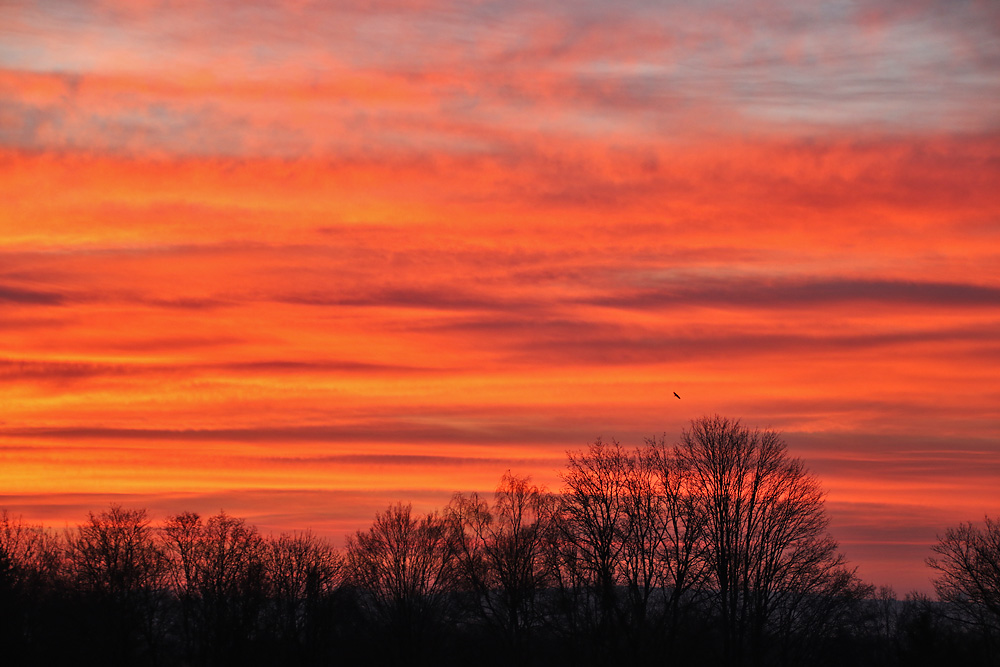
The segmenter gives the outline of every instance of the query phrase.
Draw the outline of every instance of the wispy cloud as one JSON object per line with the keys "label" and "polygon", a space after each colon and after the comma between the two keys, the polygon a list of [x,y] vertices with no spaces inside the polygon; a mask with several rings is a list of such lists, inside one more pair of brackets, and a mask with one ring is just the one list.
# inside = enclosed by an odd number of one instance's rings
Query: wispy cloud
{"label": "wispy cloud", "polygon": [[18,304],[41,305],[59,305],[63,303],[64,299],[63,295],[57,293],[45,291],[40,291],[4,285],[0,285],[0,302],[6,302]]}
{"label": "wispy cloud", "polygon": [[81,440],[124,440],[147,441],[155,440],[191,443],[210,442],[278,443],[285,442],[401,442],[426,443],[542,443],[551,444],[563,437],[557,431],[526,426],[514,427],[508,424],[497,425],[486,422],[464,426],[448,424],[446,420],[429,419],[418,421],[384,419],[376,422],[368,422],[307,426],[202,429],[123,428],[91,426],[0,428],[0,437],[7,438],[68,441]]}
{"label": "wispy cloud", "polygon": [[593,304],[616,307],[642,309],[689,305],[719,306],[754,309],[759,308],[822,308],[832,304],[852,303],[883,307],[904,306],[918,306],[938,308],[1000,308],[1000,288],[988,285],[954,283],[846,278],[795,278],[767,279],[736,277],[726,280],[719,280],[708,277],[692,277],[661,288],[622,294],[589,300]]}

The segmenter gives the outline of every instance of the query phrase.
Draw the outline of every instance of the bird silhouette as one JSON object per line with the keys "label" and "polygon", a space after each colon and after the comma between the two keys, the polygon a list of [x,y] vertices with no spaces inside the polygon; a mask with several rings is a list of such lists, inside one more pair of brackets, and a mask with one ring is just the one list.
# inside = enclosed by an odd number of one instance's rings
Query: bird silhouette
{"label": "bird silhouette", "polygon": [[673,392],[675,397],[679,399],[682,398],[675,392]]}

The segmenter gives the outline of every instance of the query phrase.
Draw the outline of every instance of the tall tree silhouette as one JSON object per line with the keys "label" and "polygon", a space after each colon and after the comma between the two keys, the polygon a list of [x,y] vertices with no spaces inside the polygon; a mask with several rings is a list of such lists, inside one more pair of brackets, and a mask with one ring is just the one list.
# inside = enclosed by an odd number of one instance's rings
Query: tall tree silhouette
{"label": "tall tree silhouette", "polygon": [[347,551],[350,576],[355,584],[364,591],[373,618],[388,632],[389,642],[386,646],[395,654],[390,657],[397,662],[432,660],[434,635],[447,611],[448,597],[453,588],[455,560],[447,523],[436,512],[420,517],[413,516],[412,506],[399,503],[376,515],[373,525],[366,531],[359,531],[347,541]]}
{"label": "tall tree silhouette", "polygon": [[554,525],[554,503],[552,497],[525,477],[518,477],[508,471],[503,476],[495,492],[492,506],[475,492],[467,497],[457,493],[446,510],[446,516],[452,525],[458,577],[462,588],[475,595],[475,614],[501,633],[513,656],[522,656],[528,636],[544,617],[538,598],[549,582],[551,566],[547,551]]}
{"label": "tall tree silhouette", "polygon": [[182,623],[189,653],[213,664],[241,664],[248,660],[257,635],[267,596],[267,586],[264,541],[254,526],[247,524],[245,520],[221,512],[204,522],[196,513],[184,513],[169,517],[163,529],[173,564],[173,580],[182,608]]}
{"label": "tall tree silhouette", "polygon": [[702,581],[703,566],[704,508],[692,497],[684,468],[677,464],[674,450],[663,441],[648,441],[644,447],[626,451],[618,442],[598,440],[584,452],[569,452],[560,513],[560,560],[564,594],[575,598],[571,612],[587,635],[597,641],[598,652],[606,662],[626,659],[633,662],[649,658],[677,637],[682,605],[692,602],[691,590]]}
{"label": "tall tree silhouette", "polygon": [[964,523],[954,528],[948,528],[945,533],[932,548],[936,555],[927,560],[928,565],[939,574],[933,583],[940,599],[954,607],[962,621],[977,626],[993,644],[1000,639],[1000,559],[1000,521],[987,516],[981,526],[971,523]]}
{"label": "tall tree silhouette", "polygon": [[25,659],[30,649],[30,641],[39,635],[42,629],[38,627],[45,617],[41,607],[55,584],[60,571],[63,547],[57,537],[38,526],[26,524],[20,517],[15,518],[4,509],[0,514],[0,646],[5,647],[4,654],[16,664],[21,658]]}
{"label": "tall tree silhouette", "polygon": [[618,599],[617,588],[621,580],[624,546],[622,535],[626,512],[622,501],[626,491],[629,462],[627,453],[617,441],[605,442],[599,438],[584,452],[568,452],[567,468],[562,477],[564,487],[560,515],[561,559],[564,586],[574,596],[572,612],[580,616],[574,623],[598,642],[597,651],[607,661],[616,653],[618,625]]}
{"label": "tall tree silhouette", "polygon": [[657,490],[661,497],[660,503],[663,523],[660,533],[660,557],[657,562],[660,570],[660,582],[664,596],[665,632],[668,646],[673,648],[680,635],[683,621],[693,615],[701,596],[699,590],[708,574],[705,562],[705,537],[707,520],[705,506],[693,492],[692,470],[681,463],[673,445],[668,445],[665,436],[658,439],[647,439],[642,455],[644,464],[654,471],[658,481]]}
{"label": "tall tree silhouette", "polygon": [[145,509],[125,509],[118,505],[113,505],[99,514],[89,513],[88,521],[67,537],[67,553],[71,571],[80,592],[87,594],[100,615],[89,615],[89,620],[102,626],[93,628],[91,638],[104,641],[99,650],[104,652],[109,662],[134,663],[140,659],[137,651],[148,651],[147,659],[155,659],[162,627],[159,616],[163,608],[163,593],[167,569],[167,559],[156,539]]}
{"label": "tall tree silhouette", "polygon": [[784,602],[790,598],[823,593],[830,584],[829,575],[843,570],[843,559],[837,552],[837,545],[826,532],[828,523],[823,504],[823,494],[816,479],[808,473],[800,460],[788,456],[787,447],[776,431],[745,428],[739,421],[715,416],[696,420],[683,432],[676,454],[691,483],[690,493],[702,504],[706,523],[705,556],[722,629],[725,659],[729,664],[761,663],[766,656],[768,632]]}
{"label": "tall tree silhouette", "polygon": [[320,645],[326,643],[327,635],[333,630],[336,595],[344,582],[345,566],[343,559],[328,542],[307,531],[302,533],[285,533],[265,541],[265,559],[271,608],[268,623],[285,651],[295,651],[303,664],[318,661]]}

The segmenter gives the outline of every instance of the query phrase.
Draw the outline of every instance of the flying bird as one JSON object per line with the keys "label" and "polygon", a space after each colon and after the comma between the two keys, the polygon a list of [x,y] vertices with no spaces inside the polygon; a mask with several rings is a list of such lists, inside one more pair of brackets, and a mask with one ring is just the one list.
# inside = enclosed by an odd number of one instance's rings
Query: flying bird
{"label": "flying bird", "polygon": [[682,398],[675,392],[673,392],[674,396],[679,399]]}

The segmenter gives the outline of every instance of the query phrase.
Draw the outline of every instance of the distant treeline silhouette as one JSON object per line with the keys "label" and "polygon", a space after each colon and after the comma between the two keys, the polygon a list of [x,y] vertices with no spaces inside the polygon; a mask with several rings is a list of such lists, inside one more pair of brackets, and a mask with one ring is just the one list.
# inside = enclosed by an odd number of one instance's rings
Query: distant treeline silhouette
{"label": "distant treeline silhouette", "polygon": [[491,499],[458,493],[443,510],[420,516],[402,502],[377,514],[371,526],[349,538],[343,553],[311,532],[264,536],[244,520],[223,513],[207,518],[186,511],[154,527],[145,510],[112,506],[62,534],[25,524],[4,511],[0,516],[0,663],[12,665],[89,664],[126,665],[652,665],[880,665],[996,664],[1000,621],[1000,524],[987,519],[984,529],[968,524],[949,530],[934,549],[939,602],[914,593],[899,601],[891,590],[864,584],[846,564],[829,534],[820,485],[774,431],[747,428],[732,419],[709,417],[694,421],[674,445],[660,437],[634,449],[599,439],[585,451],[569,453],[561,491],[553,494],[508,471]]}

